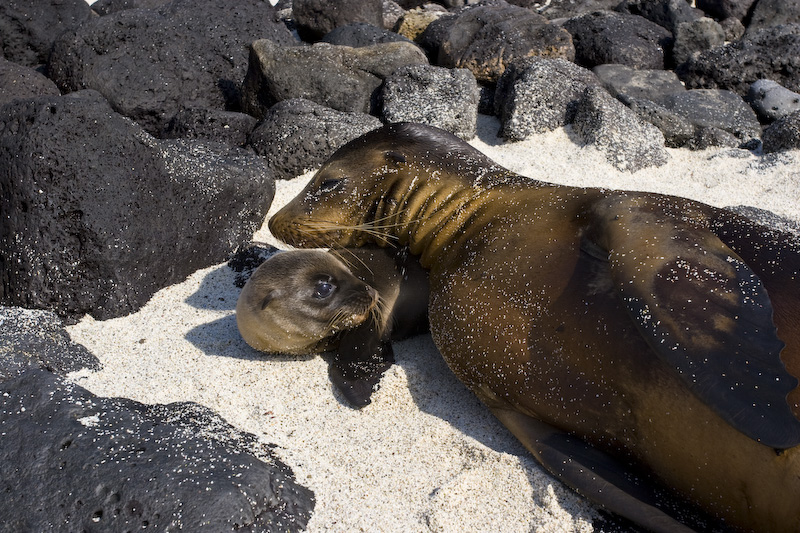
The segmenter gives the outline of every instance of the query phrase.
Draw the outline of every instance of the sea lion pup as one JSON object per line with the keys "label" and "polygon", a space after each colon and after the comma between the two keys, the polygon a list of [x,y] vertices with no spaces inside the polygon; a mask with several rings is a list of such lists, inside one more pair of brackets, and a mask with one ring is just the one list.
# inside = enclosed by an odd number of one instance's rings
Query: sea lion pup
{"label": "sea lion pup", "polygon": [[403,253],[387,249],[373,247],[341,251],[302,250],[282,252],[273,255],[258,267],[244,286],[237,302],[236,315],[238,329],[246,342],[255,349],[269,353],[306,354],[335,350],[329,369],[330,379],[353,407],[360,408],[370,403],[370,398],[382,375],[395,360],[390,340],[398,340],[427,330],[428,276],[415,259]]}
{"label": "sea lion pup", "polygon": [[659,486],[738,530],[800,531],[800,421],[795,417],[797,379],[787,371],[800,372],[800,246],[793,236],[766,228],[733,213],[690,200],[657,194],[559,186],[515,175],[447,132],[420,125],[391,124],[346,144],[327,161],[304,190],[269,221],[272,234],[293,246],[358,246],[392,239],[418,256],[430,279],[429,323],[434,342],[455,375],[479,397],[552,474],[606,508],[656,532],[688,530],[665,504]]}

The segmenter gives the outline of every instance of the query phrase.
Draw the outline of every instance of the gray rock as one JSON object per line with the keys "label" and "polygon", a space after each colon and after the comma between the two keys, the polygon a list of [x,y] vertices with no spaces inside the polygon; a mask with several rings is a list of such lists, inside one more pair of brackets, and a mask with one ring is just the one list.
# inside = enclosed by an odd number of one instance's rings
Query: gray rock
{"label": "gray rock", "polygon": [[587,86],[599,85],[600,81],[588,70],[562,59],[529,58],[516,61],[512,63],[498,82],[495,97],[495,111],[501,122],[501,134],[505,139],[520,140],[534,134],[553,130],[571,122],[577,103],[582,97]]}
{"label": "gray rock", "polygon": [[162,134],[161,138],[172,138],[195,139],[218,142],[233,147],[241,147],[245,145],[248,137],[257,124],[257,119],[247,114],[213,109],[193,108],[195,109],[184,109],[178,112],[169,123]]}
{"label": "gray rock", "polygon": [[530,10],[500,1],[466,8],[453,17],[443,17],[433,23],[442,36],[436,63],[449,68],[466,68],[472,71],[478,81],[485,83],[495,83],[510,62],[516,59],[534,56],[573,60],[575,53],[569,33],[562,28],[548,23],[546,19]]}
{"label": "gray rock", "polygon": [[800,24],[788,24],[760,31],[739,41],[708,50],[692,57],[677,68],[676,72],[688,88],[703,88],[732,90],[741,96],[746,95],[750,85],[758,79],[769,78],[790,90],[800,92]]}
{"label": "gray rock", "polygon": [[97,358],[81,345],[72,342],[59,317],[51,311],[25,309],[18,307],[10,307],[0,306],[0,383],[18,376],[26,369],[32,367],[40,367],[62,375],[85,368],[99,370],[101,366]]}
{"label": "gray rock", "polygon": [[699,17],[686,0],[624,0],[619,5],[615,7],[616,11],[623,13],[642,16],[648,20],[657,24],[674,34],[679,24],[695,21]]}
{"label": "gray rock", "polygon": [[764,152],[769,153],[792,149],[800,149],[800,111],[796,111],[792,113],[779,118],[764,130],[762,137],[763,147]]}
{"label": "gray rock", "polygon": [[426,65],[414,65],[398,69],[393,75],[386,78],[382,91],[383,107],[383,117],[388,122],[417,122],[437,127],[450,132],[465,140],[472,139],[476,135],[479,91],[477,82],[473,74],[467,69],[450,69]]}
{"label": "gray rock", "polygon": [[800,237],[800,221],[790,219],[779,215],[768,210],[744,205],[739,205],[735,206],[726,206],[725,209],[746,217],[754,221],[763,226],[780,231],[788,232]]}
{"label": "gray rock", "polygon": [[735,18],[741,21],[745,18],[750,9],[757,0],[696,0],[695,5],[709,16],[719,20],[726,19],[730,17]]}
{"label": "gray rock", "polygon": [[740,20],[734,17],[730,17],[720,21],[720,25],[723,29],[725,34],[725,41],[731,42],[740,40],[744,36],[746,29]]}
{"label": "gray rock", "polygon": [[320,40],[323,36],[338,27],[355,22],[364,22],[381,28],[383,24],[383,0],[338,0],[334,2],[327,0],[293,0],[292,5],[294,18],[297,26],[297,30],[303,40],[313,42]]}
{"label": "gray rock", "polygon": [[175,0],[157,10],[134,9],[96,18],[65,34],[55,42],[48,66],[49,75],[64,93],[88,88],[98,90],[110,102],[116,111],[137,121],[151,134],[158,135],[177,112],[184,108],[213,108],[223,110],[237,110],[240,98],[239,89],[248,65],[247,46],[256,39],[268,38],[287,44],[296,42],[284,25],[273,20],[275,12],[268,2],[260,0],[240,0],[233,10],[228,3],[214,0]]}
{"label": "gray rock", "polygon": [[641,69],[665,69],[665,51],[672,47],[672,34],[664,28],[640,16],[624,14],[608,11],[596,11],[569,19],[563,26],[571,33],[575,49],[575,62],[589,69],[600,64],[615,63]]}
{"label": "gray rock", "polygon": [[683,23],[679,24],[675,33],[675,41],[673,47],[673,60],[676,65],[682,64],[690,58],[693,54],[724,45],[726,38],[725,31],[721,25],[712,19],[704,17],[691,22]]}
{"label": "gray rock", "polygon": [[540,6],[538,11],[549,20],[565,19],[600,10],[611,10],[615,8],[620,4],[620,0],[565,0],[548,1],[544,0],[539,2]]}
{"label": "gray rock", "polygon": [[45,370],[29,368],[18,377],[0,384],[0,492],[0,521],[6,531],[130,531],[137,530],[209,532],[236,531],[258,532],[303,531],[314,507],[313,493],[296,482],[290,468],[275,457],[270,445],[260,442],[256,436],[238,431],[213,412],[196,404],[145,405],[131,400],[99,397]]}
{"label": "gray rock", "polygon": [[295,98],[303,98],[340,111],[368,113],[374,108],[376,93],[384,78],[400,67],[413,64],[427,64],[427,59],[418,46],[407,42],[395,42],[356,48],[318,43],[309,47],[282,47],[269,40],[258,40],[251,45],[250,64],[242,88],[242,107],[244,111],[258,118],[263,118],[267,110],[279,101]]}
{"label": "gray rock", "polygon": [[644,168],[663,165],[668,161],[668,155],[664,147],[664,137],[656,127],[639,119],[633,112],[602,88],[603,87],[586,87],[583,97],[578,102],[573,124],[573,129],[582,141],[588,144],[592,144],[605,153],[608,161],[621,171],[635,172]]}
{"label": "gray rock", "polygon": [[760,30],[784,24],[795,23],[800,23],[800,0],[758,0],[755,5],[746,30],[746,35],[752,35]]}
{"label": "gray rock", "polygon": [[85,0],[6,0],[0,3],[0,55],[10,61],[26,66],[33,67],[47,62],[53,42],[61,33],[76,27],[90,19],[93,12]]}
{"label": "gray rock", "polygon": [[682,147],[695,136],[695,126],[688,120],[683,117],[648,99],[633,97],[622,95],[619,99],[627,106],[641,119],[657,127],[664,136],[666,146],[674,148]]}
{"label": "gray rock", "polygon": [[361,113],[349,113],[337,111],[303,99],[283,100],[268,110],[263,120],[251,134],[248,143],[259,155],[263,156],[269,167],[278,179],[291,179],[307,171],[318,167],[340,147],[355,138],[382,125],[376,117]]}
{"label": "gray rock", "polygon": [[397,3],[392,0],[383,0],[382,5],[383,15],[382,22],[383,20],[382,28],[396,30],[397,23],[402,18],[406,11]]}
{"label": "gray rock", "polygon": [[4,216],[0,229],[0,303],[51,310],[71,319],[89,313],[99,320],[115,317],[138,310],[158,289],[180,281],[197,270],[225,260],[230,253],[249,239],[261,224],[274,194],[274,184],[265,163],[254,154],[214,143],[179,140],[155,140],[133,122],[113,112],[108,103],[97,92],[85,91],[64,96],[18,101],[4,106],[0,120],[0,210]]}
{"label": "gray rock", "polygon": [[34,69],[10,62],[0,57],[0,107],[16,99],[24,99],[50,95],[59,95],[60,91],[52,81]]}
{"label": "gray rock", "polygon": [[751,85],[746,98],[761,120],[765,122],[771,122],[782,116],[786,115],[795,111],[800,110],[800,94],[789,90],[783,87],[779,84],[771,80],[762,79],[756,81]]}
{"label": "gray rock", "polygon": [[761,127],[754,112],[741,97],[730,91],[706,89],[697,89],[667,95],[663,98],[661,103],[668,109],[688,120],[697,127],[716,128],[728,132],[744,142],[760,137]]}
{"label": "gray rock", "polygon": [[356,22],[341,26],[336,28],[324,36],[321,41],[329,44],[356,47],[360,47],[392,42],[412,42],[403,36],[388,30],[374,26],[370,24],[360,22]]}
{"label": "gray rock", "polygon": [[91,4],[91,9],[100,15],[104,16],[121,11],[129,9],[150,9],[159,7],[170,2],[172,0],[98,0]]}
{"label": "gray rock", "polygon": [[702,150],[714,147],[721,147],[736,148],[743,144],[738,138],[731,133],[716,127],[706,126],[704,127],[696,127],[694,137],[686,143],[685,147],[691,150]]}
{"label": "gray rock", "polygon": [[592,71],[602,83],[609,93],[616,97],[627,96],[633,98],[650,100],[658,103],[665,95],[677,92],[685,92],[685,88],[676,75],[671,71],[660,70],[638,69],[616,64],[605,64],[594,67]]}

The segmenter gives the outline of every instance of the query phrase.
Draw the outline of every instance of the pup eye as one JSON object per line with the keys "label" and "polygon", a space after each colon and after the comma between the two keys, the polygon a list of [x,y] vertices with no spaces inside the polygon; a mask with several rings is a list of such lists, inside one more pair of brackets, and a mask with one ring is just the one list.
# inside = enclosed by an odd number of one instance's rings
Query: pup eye
{"label": "pup eye", "polygon": [[341,179],[326,179],[320,184],[319,188],[319,192],[324,193],[331,192],[339,188],[344,181]]}
{"label": "pup eye", "polygon": [[331,296],[337,287],[328,281],[324,280],[318,280],[316,284],[314,291],[314,297],[320,299],[325,299]]}

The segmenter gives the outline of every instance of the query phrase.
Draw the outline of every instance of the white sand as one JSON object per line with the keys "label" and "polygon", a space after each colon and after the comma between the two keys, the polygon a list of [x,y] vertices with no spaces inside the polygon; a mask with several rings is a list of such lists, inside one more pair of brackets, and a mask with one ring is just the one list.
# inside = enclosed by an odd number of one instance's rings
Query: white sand
{"label": "white sand", "polygon": [[[308,531],[475,531],[591,531],[592,508],[539,469],[527,453],[450,373],[427,335],[396,344],[398,364],[389,371],[371,405],[358,412],[345,406],[333,394],[324,360],[318,357],[300,358],[267,356],[251,349],[239,338],[233,313],[239,290],[233,285],[234,273],[224,264],[196,272],[183,283],[159,291],[140,312],[122,318],[100,322],[87,318],[68,329],[73,339],[90,349],[104,363],[103,371],[73,373],[72,379],[98,395],[127,397],[150,404],[192,400],[214,409],[232,424],[278,445],[277,453],[293,469],[297,479],[315,492],[317,503]],[[494,136],[499,124],[491,117],[480,117],[480,136],[472,144],[505,166],[533,178],[566,184],[655,191],[689,197],[719,206],[744,204],[766,209],[800,221],[800,151],[764,159],[741,150],[671,151],[668,165],[631,174],[616,172],[594,148],[579,148],[569,140],[568,129],[537,136],[527,141],[504,145]],[[296,195],[311,174],[279,184],[272,212]],[[253,240],[277,244],[264,227]]]}

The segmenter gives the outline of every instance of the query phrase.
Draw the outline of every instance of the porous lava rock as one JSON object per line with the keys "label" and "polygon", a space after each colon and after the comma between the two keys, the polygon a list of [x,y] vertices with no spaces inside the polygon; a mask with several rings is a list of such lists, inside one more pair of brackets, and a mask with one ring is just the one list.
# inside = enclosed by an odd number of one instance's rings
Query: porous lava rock
{"label": "porous lava rock", "polygon": [[0,57],[0,107],[16,99],[23,99],[49,95],[60,95],[60,91],[52,81],[34,69],[8,61]]}
{"label": "porous lava rock", "polygon": [[120,11],[130,9],[150,9],[159,7],[171,1],[172,0],[98,0],[90,5],[92,10],[102,16],[108,15]]}
{"label": "porous lava rock", "polygon": [[356,47],[370,46],[370,45],[402,41],[407,42],[411,42],[409,39],[397,33],[365,23],[356,22],[341,26],[333,30],[324,36],[321,41],[329,44]]}
{"label": "porous lava rock", "polygon": [[290,179],[319,166],[339,148],[351,140],[382,125],[379,119],[368,114],[342,112],[302,99],[292,99],[279,102],[267,111],[266,115],[249,137],[248,144],[258,154],[262,156],[277,179]]}
{"label": "porous lava rock", "polygon": [[427,58],[417,45],[409,42],[397,42],[380,44],[357,48],[320,43],[307,47],[283,47],[269,40],[258,40],[251,44],[249,66],[242,88],[242,107],[244,111],[258,118],[263,118],[267,110],[279,101],[295,98],[303,98],[340,111],[368,113],[376,106],[377,91],[384,78],[402,66],[414,64],[428,64]]}
{"label": "porous lava rock", "polygon": [[563,58],[571,61],[576,57],[570,34],[561,27],[549,23],[547,19],[528,9],[508,4],[500,0],[495,2],[465,8],[453,17],[443,17],[432,23],[440,41],[438,48],[436,64],[450,68],[466,68],[472,71],[478,81],[485,83],[495,83],[510,62],[520,58],[537,56],[551,58]]}
{"label": "porous lava rock", "polygon": [[61,33],[76,27],[90,19],[93,12],[85,0],[4,0],[0,5],[0,55],[13,62],[26,66],[33,67],[47,62],[53,42]]}
{"label": "porous lava rock", "polygon": [[710,16],[718,20],[733,18],[741,21],[746,17],[751,8],[759,0],[695,0],[696,8],[698,8]]}
{"label": "porous lava rock", "polygon": [[382,89],[383,115],[386,122],[415,122],[434,126],[450,132],[467,141],[476,135],[479,95],[478,84],[472,72],[466,69],[449,69],[428,65],[413,65],[401,68],[386,79]]}
{"label": "porous lava rock", "polygon": [[575,62],[580,65],[589,68],[602,64],[612,63],[621,64],[640,69],[665,69],[666,50],[671,49],[673,37],[668,30],[640,16],[607,11],[596,11],[571,18],[564,23],[564,28],[571,34],[575,50]]}
{"label": "porous lava rock", "polygon": [[198,108],[180,110],[168,124],[161,136],[163,138],[177,138],[207,140],[240,147],[245,145],[250,134],[257,125],[257,119],[247,114],[216,109]]}
{"label": "porous lava rock", "polygon": [[764,152],[768,153],[791,149],[800,149],[800,111],[796,111],[778,119],[764,130],[762,138]]}
{"label": "porous lava rock", "polygon": [[215,143],[195,141],[154,139],[131,121],[115,113],[98,92],[84,91],[70,95],[17,101],[5,106],[0,121],[0,210],[4,216],[0,229],[0,303],[53,310],[63,317],[75,318],[87,313],[101,320],[136,311],[160,288],[180,281],[197,269],[224,261],[240,244],[246,243],[262,222],[274,194],[274,183],[264,162],[254,154]]}
{"label": "porous lava rock", "polygon": [[127,531],[138,530],[215,532],[226,531],[303,531],[314,507],[313,493],[296,482],[290,468],[275,457],[269,446],[255,436],[237,430],[211,411],[192,402],[149,406],[128,399],[99,397],[43,369],[27,368],[17,377],[0,383],[0,470],[1,483],[0,520],[6,531]]}
{"label": "porous lava rock", "polygon": [[673,62],[677,65],[681,64],[688,60],[693,54],[724,45],[726,38],[725,30],[719,23],[707,17],[703,17],[694,21],[679,24],[675,32],[675,40],[673,46]]}
{"label": "porous lava rock", "polygon": [[582,96],[586,87],[601,84],[596,76],[590,71],[563,59],[527,58],[513,62],[497,83],[494,101],[496,113],[501,123],[500,135],[509,140],[522,140],[534,134],[553,130],[572,122],[577,103]]}
{"label": "porous lava rock", "polygon": [[598,86],[588,86],[577,105],[573,122],[573,129],[585,144],[592,144],[605,153],[608,161],[619,170],[633,172],[649,167],[663,165],[668,161],[668,155],[664,147],[664,137],[654,125],[642,121],[628,108],[609,94],[606,90]]}
{"label": "porous lava rock", "polygon": [[623,0],[614,10],[622,13],[641,16],[654,23],[668,30],[674,34],[678,26],[683,23],[691,22],[697,19],[699,16],[686,0]]}
{"label": "porous lava rock", "polygon": [[695,126],[687,119],[648,99],[621,94],[617,96],[620,101],[630,108],[639,118],[657,127],[664,136],[666,147],[676,148],[685,146],[695,135]]}
{"label": "porous lava rock", "polygon": [[754,34],[761,30],[775,26],[792,23],[800,23],[800,0],[758,0],[754,6],[753,11],[748,23],[746,33],[750,35]]}
{"label": "porous lava rock", "polygon": [[247,47],[256,39],[270,39],[286,45],[297,43],[283,23],[275,21],[275,10],[269,3],[259,0],[243,0],[233,3],[214,0],[175,0],[157,9],[140,9],[126,10],[89,21],[61,36],[54,44],[48,67],[49,75],[64,93],[85,89],[94,89],[104,95],[116,111],[137,121],[150,133],[156,135],[162,131],[172,117],[182,108],[209,108],[236,110],[240,99],[239,89],[248,65]]}
{"label": "porous lava rock", "polygon": [[677,67],[676,72],[688,88],[728,89],[744,97],[752,83],[763,78],[772,80],[793,91],[800,92],[800,24],[786,24],[757,32],[738,41],[714,48],[693,56],[687,61]]}
{"label": "porous lava rock", "polygon": [[292,5],[294,19],[297,26],[297,31],[303,40],[312,42],[317,41],[335,28],[355,22],[363,22],[379,27],[383,27],[383,5],[382,0],[293,0]]}

